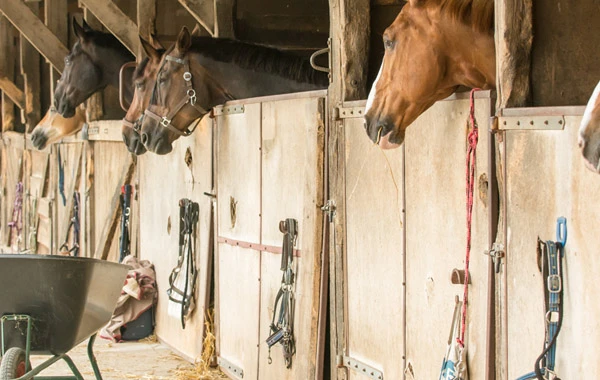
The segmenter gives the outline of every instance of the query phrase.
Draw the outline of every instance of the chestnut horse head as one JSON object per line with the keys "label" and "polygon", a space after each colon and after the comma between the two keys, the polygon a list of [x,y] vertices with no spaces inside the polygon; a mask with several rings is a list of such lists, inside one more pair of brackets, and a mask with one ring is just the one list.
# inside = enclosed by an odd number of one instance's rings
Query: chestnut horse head
{"label": "chestnut horse head", "polygon": [[77,107],[74,116],[69,118],[65,118],[56,111],[54,107],[50,107],[46,114],[33,130],[31,137],[32,144],[36,149],[41,150],[48,146],[50,144],[66,136],[74,134],[81,130],[86,120],[84,111],[82,107]]}
{"label": "chestnut horse head", "polygon": [[122,131],[123,140],[129,151],[137,155],[140,155],[146,152],[146,148],[141,142],[139,131],[140,131],[144,111],[149,104],[151,94],[155,81],[160,62],[165,50],[158,41],[154,40],[154,45],[140,37],[141,44],[147,55],[137,66],[133,74],[132,82],[134,89],[133,99],[123,120]]}
{"label": "chestnut horse head", "polygon": [[587,104],[579,129],[579,145],[582,150],[582,154],[585,160],[586,166],[594,172],[600,173],[600,82],[599,82]]}
{"label": "chestnut horse head", "polygon": [[72,117],[75,113],[75,108],[89,98],[93,93],[102,89],[109,85],[119,86],[119,70],[124,63],[134,60],[133,55],[111,34],[93,30],[84,20],[81,26],[73,17],[73,24],[74,32],[78,40],[73,46],[69,54],[65,58],[65,66],[54,93],[54,105],[57,111],[64,117]]}
{"label": "chestnut horse head", "polygon": [[309,60],[287,52],[271,48],[231,40],[206,37],[192,38],[187,28],[183,27],[175,43],[163,56],[159,68],[149,104],[142,122],[141,139],[148,150],[158,154],[171,153],[173,141],[192,132],[191,125],[205,115],[215,106],[232,99],[246,98],[320,89],[327,87],[328,81],[327,75],[311,68]]}
{"label": "chestnut horse head", "polygon": [[421,114],[436,102],[452,94],[459,85],[476,88],[487,89],[495,88],[495,49],[493,31],[494,0],[409,0],[392,24],[384,31],[383,38],[385,53],[381,67],[368,97],[365,112],[365,125],[369,138],[384,148],[394,148],[403,143],[406,128]]}

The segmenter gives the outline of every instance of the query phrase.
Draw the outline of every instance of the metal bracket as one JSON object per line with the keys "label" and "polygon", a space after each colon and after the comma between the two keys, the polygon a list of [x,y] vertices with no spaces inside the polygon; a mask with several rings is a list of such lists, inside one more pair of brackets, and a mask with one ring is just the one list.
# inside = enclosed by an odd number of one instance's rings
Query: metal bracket
{"label": "metal bracket", "polygon": [[498,122],[498,128],[501,130],[563,130],[565,125],[564,116],[500,116]]}
{"label": "metal bracket", "polygon": [[364,117],[364,112],[365,108],[363,107],[336,107],[336,119],[355,118],[360,118]]}
{"label": "metal bracket", "polygon": [[504,247],[503,245],[498,243],[494,243],[491,250],[487,251],[487,249],[484,253],[492,258],[495,268],[495,273],[499,273],[500,271],[501,259],[505,257]]}
{"label": "metal bracket", "polygon": [[234,365],[225,359],[221,357],[218,357],[217,360],[218,365],[227,372],[239,378],[243,378],[244,376],[244,370],[239,367],[235,365]]}
{"label": "metal bracket", "polygon": [[332,222],[334,217],[335,217],[336,212],[336,208],[335,203],[331,200],[327,200],[326,204],[321,207],[321,210],[326,213],[328,218],[328,222]]}
{"label": "metal bracket", "polygon": [[343,366],[344,366],[356,372],[375,380],[384,380],[383,372],[348,356],[343,356]]}
{"label": "metal bracket", "polygon": [[242,114],[246,111],[244,105],[229,105],[231,106],[227,106],[215,107],[213,110],[213,115],[216,116],[226,115],[233,114]]}

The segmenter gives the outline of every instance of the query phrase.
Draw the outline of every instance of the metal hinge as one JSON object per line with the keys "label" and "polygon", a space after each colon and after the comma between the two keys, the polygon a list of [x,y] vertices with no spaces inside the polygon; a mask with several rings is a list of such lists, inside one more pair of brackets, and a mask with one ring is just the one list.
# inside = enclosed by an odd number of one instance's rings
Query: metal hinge
{"label": "metal hinge", "polygon": [[335,110],[335,118],[339,120],[339,119],[354,118],[360,118],[364,117],[364,113],[365,107],[336,107]]}
{"label": "metal hinge", "polygon": [[[375,380],[383,380],[384,376],[382,371],[361,362],[353,358],[347,356],[343,356],[339,355],[338,358],[338,367],[345,367],[356,372]],[[339,362],[341,358],[341,363]]]}
{"label": "metal hinge", "polygon": [[217,360],[218,365],[228,373],[237,377],[241,379],[244,377],[244,370],[239,367],[233,364],[225,359],[221,357],[218,357]]}
{"label": "metal hinge", "polygon": [[233,114],[241,114],[245,112],[245,108],[244,105],[230,105],[228,106],[221,106],[213,108],[213,115],[216,116],[226,115]]}
{"label": "metal hinge", "polygon": [[493,259],[495,269],[495,273],[499,273],[500,271],[501,259],[505,257],[504,247],[503,245],[498,243],[494,243],[491,250],[487,251],[487,249],[484,253],[489,256]]}
{"label": "metal hinge", "polygon": [[500,116],[498,122],[498,129],[503,130],[563,130],[565,125],[564,116]]}
{"label": "metal hinge", "polygon": [[321,210],[326,213],[328,218],[328,222],[332,222],[335,216],[336,212],[336,208],[335,204],[333,200],[327,200],[326,204],[321,207]]}

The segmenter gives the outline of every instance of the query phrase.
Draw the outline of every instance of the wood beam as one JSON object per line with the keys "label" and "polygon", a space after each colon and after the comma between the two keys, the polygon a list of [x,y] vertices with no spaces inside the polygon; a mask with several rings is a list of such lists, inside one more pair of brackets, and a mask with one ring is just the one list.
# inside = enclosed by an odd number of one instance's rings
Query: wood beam
{"label": "wood beam", "polygon": [[61,73],[64,68],[64,57],[69,54],[69,51],[63,44],[24,3],[19,0],[0,0],[0,10],[29,42]]}
{"label": "wood beam", "polygon": [[139,40],[137,25],[126,15],[112,1],[100,0],[80,0],[81,4],[98,18],[98,19],[116,38],[120,40],[125,47],[137,56],[140,54],[141,44]]}
{"label": "wood beam", "polygon": [[9,99],[21,109],[25,109],[26,107],[25,100],[25,96],[24,92],[19,89],[10,79],[5,76],[0,76],[0,88],[3,92],[3,94],[9,97]]}
{"label": "wood beam", "polygon": [[[36,50],[26,39],[20,38],[20,72],[23,77],[24,83],[23,85],[25,97],[25,108],[22,112],[22,122],[25,124],[27,132],[31,132],[41,119],[41,100],[40,96],[41,88],[40,55]],[[39,8],[36,3],[27,5],[33,13],[37,16],[39,12]]]}
{"label": "wood beam", "polygon": [[214,20],[214,37],[227,38],[235,39],[234,26],[234,10],[235,0],[214,0],[215,19]]}
{"label": "wood beam", "polygon": [[[10,98],[9,93],[12,89],[13,93],[17,99],[24,99],[21,90],[16,87],[13,82],[15,67],[14,63],[15,49],[14,39],[15,35],[15,29],[6,17],[0,15],[0,74],[5,78],[7,88],[0,86],[2,91],[1,102],[1,121],[2,131],[14,130],[15,119],[14,112],[15,104]],[[20,104],[25,104],[24,101]],[[21,95],[16,94],[21,93]]]}
{"label": "wood beam", "polygon": [[[149,41],[150,35],[156,35],[156,17],[157,7],[156,0],[137,0],[137,20],[138,34]],[[137,62],[142,61],[141,60],[144,55],[144,51],[139,51],[139,54],[136,54]]]}
{"label": "wood beam", "polygon": [[[69,26],[68,17],[68,0],[45,0],[44,5],[45,23],[49,30],[54,33],[57,38],[67,47],[68,42],[68,24]],[[50,88],[51,100],[53,101],[54,92],[57,80],[60,78],[60,73],[50,66]]]}
{"label": "wood beam", "polygon": [[196,20],[211,36],[215,36],[215,4],[214,0],[178,0],[181,5],[193,16]]}
{"label": "wood beam", "polygon": [[531,0],[505,0],[495,2],[495,18],[497,90],[497,112],[506,107],[516,107],[525,106],[529,102],[531,89],[530,84],[531,55],[533,37],[532,20],[533,9]]}

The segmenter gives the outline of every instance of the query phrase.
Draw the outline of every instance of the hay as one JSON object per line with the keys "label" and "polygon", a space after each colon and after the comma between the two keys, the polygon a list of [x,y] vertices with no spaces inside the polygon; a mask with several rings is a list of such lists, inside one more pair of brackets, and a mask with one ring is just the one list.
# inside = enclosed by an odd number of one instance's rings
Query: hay
{"label": "hay", "polygon": [[215,344],[216,338],[213,333],[214,325],[214,309],[207,310],[205,321],[205,328],[206,334],[203,343],[202,353],[200,357],[196,359],[196,362],[193,368],[182,369],[175,371],[176,380],[201,380],[224,379],[228,379],[225,375],[217,369],[212,369],[211,366],[215,352]]}

